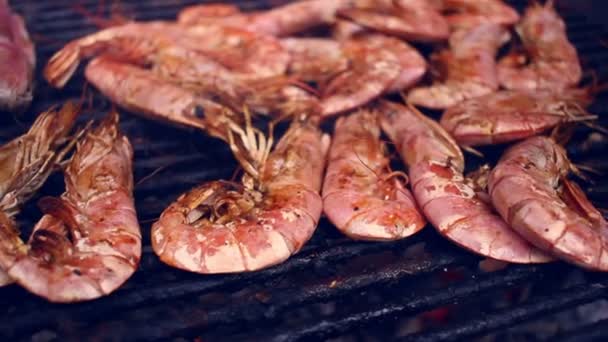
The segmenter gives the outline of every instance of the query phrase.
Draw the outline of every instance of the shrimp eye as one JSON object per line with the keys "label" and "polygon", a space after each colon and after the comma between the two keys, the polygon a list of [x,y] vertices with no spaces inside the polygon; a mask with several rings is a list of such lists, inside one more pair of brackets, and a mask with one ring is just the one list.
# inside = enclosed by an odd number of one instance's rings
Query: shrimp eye
{"label": "shrimp eye", "polygon": [[202,119],[205,117],[205,111],[203,107],[199,105],[196,105],[194,108],[194,114],[197,118]]}

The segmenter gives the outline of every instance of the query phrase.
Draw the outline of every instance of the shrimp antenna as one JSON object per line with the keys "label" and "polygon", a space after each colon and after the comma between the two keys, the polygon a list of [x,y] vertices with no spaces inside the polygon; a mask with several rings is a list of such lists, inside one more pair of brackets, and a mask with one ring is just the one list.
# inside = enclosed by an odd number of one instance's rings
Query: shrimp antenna
{"label": "shrimp antenna", "polygon": [[413,105],[406,101],[407,108],[411,110],[421,120],[425,122],[429,128],[448,144],[451,148],[454,153],[462,160],[464,159],[461,149],[457,143],[451,135],[447,132],[434,120],[428,117],[417,108]]}
{"label": "shrimp antenna", "polygon": [[572,165],[573,165],[577,168],[575,169],[581,170],[586,172],[591,173],[598,176],[603,176],[604,174],[604,172],[602,172],[590,166],[583,164],[577,164],[573,163]]}
{"label": "shrimp antenna", "polygon": [[485,156],[482,152],[470,146],[462,145],[460,145],[460,148],[466,152],[467,152],[476,156],[480,158],[484,158]]}
{"label": "shrimp antenna", "polygon": [[[589,121],[592,120],[596,120],[599,116],[592,114],[590,114],[576,102],[570,103],[570,105],[574,107],[577,111],[576,113],[573,113],[565,107],[564,111],[570,122],[580,122],[584,124],[584,125],[605,135],[608,135],[608,129],[599,125],[594,124]],[[576,114],[578,113],[582,113],[584,115]]]}
{"label": "shrimp antenna", "polygon": [[[401,171],[393,171],[387,161],[386,165],[382,168],[386,168],[389,173],[382,177],[362,159],[357,151],[353,147],[353,151],[359,162],[367,169],[381,182],[386,182],[393,178],[397,178],[401,177],[403,181],[403,186],[409,185],[409,178],[405,172]],[[408,194],[404,190],[397,188],[395,190],[399,191],[406,195]]]}

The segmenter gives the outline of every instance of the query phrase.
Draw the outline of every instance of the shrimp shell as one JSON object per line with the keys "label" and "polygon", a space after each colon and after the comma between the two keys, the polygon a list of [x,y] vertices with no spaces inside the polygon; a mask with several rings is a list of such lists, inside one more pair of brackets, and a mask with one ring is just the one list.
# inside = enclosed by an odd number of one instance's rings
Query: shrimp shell
{"label": "shrimp shell", "polygon": [[395,144],[409,170],[409,175],[415,199],[427,218],[440,234],[457,244],[475,253],[492,258],[513,263],[538,263],[551,261],[550,257],[534,247],[513,231],[476,193],[468,184],[463,174],[464,166],[464,158],[459,148],[449,135],[434,121],[401,105],[384,101],[379,106],[382,116],[382,128]]}
{"label": "shrimp shell", "polygon": [[[63,157],[72,148],[69,144],[65,147],[61,148],[65,143],[79,113],[79,109],[71,103],[67,103],[59,110],[52,109],[40,114],[27,133],[0,147],[0,215],[7,226],[14,226],[12,219],[19,211],[21,205],[31,198],[37,190],[41,187]],[[0,286],[11,283],[12,279],[4,271],[0,269]]]}
{"label": "shrimp shell", "polygon": [[[231,182],[212,182],[201,185],[182,196],[164,211],[152,228],[152,247],[162,261],[174,267],[197,273],[226,273],[258,270],[280,263],[299,250],[311,237],[316,227],[322,211],[322,200],[319,193],[329,139],[314,125],[296,121],[281,139],[265,164],[261,173],[260,181],[264,190],[259,192],[243,188],[243,185]],[[219,202],[230,214],[226,220],[213,222],[203,217],[209,210],[214,211]]]}
{"label": "shrimp shell", "polygon": [[39,204],[45,214],[35,227],[28,245],[21,241],[16,230],[5,221],[0,223],[0,264],[16,282],[30,291],[53,302],[74,302],[94,299],[109,294],[126,281],[136,270],[141,254],[141,235],[135,211],[132,193],[133,188],[132,161],[133,151],[128,139],[118,132],[118,114],[114,113],[94,130],[88,133],[78,145],[77,150],[65,172],[66,192],[59,198],[43,198]]}
{"label": "shrimp shell", "polygon": [[403,0],[399,1],[394,1],[389,4],[375,4],[369,7],[365,6],[359,6],[359,8],[345,8],[338,11],[339,16],[351,20],[357,24],[377,31],[396,36],[409,41],[424,42],[437,42],[445,40],[449,37],[449,28],[447,23],[443,16],[432,6],[428,5],[427,0]]}
{"label": "shrimp shell", "polygon": [[513,25],[519,21],[519,15],[516,10],[507,5],[501,0],[441,0],[442,4],[443,10],[448,10],[456,13],[446,15],[446,18],[451,28],[454,29],[473,26],[488,22],[504,26],[509,26]]}
{"label": "shrimp shell", "polygon": [[531,137],[565,122],[576,121],[586,114],[583,108],[589,99],[589,94],[584,90],[563,91],[558,93],[546,90],[528,91],[514,91],[504,90],[461,102],[447,109],[440,120],[441,124],[455,139],[460,145],[473,146],[504,143]]}
{"label": "shrimp shell", "polygon": [[592,205],[578,186],[565,178],[570,168],[570,164],[563,148],[547,137],[532,137],[514,146],[507,150],[491,174],[489,180],[489,186],[492,202],[502,217],[509,222],[516,231],[539,248],[569,262],[591,270],[608,271],[608,225],[601,214]]}
{"label": "shrimp shell", "polygon": [[407,96],[408,103],[434,109],[444,109],[470,98],[485,95],[497,90],[499,86],[496,67],[495,56],[500,46],[508,40],[509,34],[505,29],[498,25],[490,23],[484,23],[472,28],[458,30],[450,35],[449,50],[445,50],[436,56],[440,63],[444,65],[447,70],[447,76],[445,82],[437,82],[428,87],[419,87],[410,91]]}
{"label": "shrimp shell", "polygon": [[580,82],[582,75],[582,70],[576,49],[568,40],[565,24],[553,8],[552,1],[548,1],[544,6],[535,3],[527,9],[521,22],[517,25],[516,29],[523,42],[523,46],[529,59],[524,55],[517,53],[509,54],[498,62],[498,75],[501,85],[507,89],[526,90],[547,89],[558,91],[575,86]]}
{"label": "shrimp shell", "polygon": [[222,104],[237,111],[241,110],[245,106],[254,112],[269,115],[285,115],[296,112],[318,112],[318,98],[309,88],[291,77],[272,77],[267,79],[245,80],[239,77],[218,63],[200,53],[182,48],[178,46],[171,46],[158,55],[152,70],[153,74],[180,87],[193,92],[200,96]]}
{"label": "shrimp shell", "polygon": [[393,176],[388,166],[389,160],[386,154],[386,146],[380,139],[380,129],[376,114],[367,109],[363,109],[348,116],[339,118],[336,123],[333,142],[329,154],[328,169],[326,173],[322,192],[324,211],[328,218],[339,230],[353,239],[385,241],[397,240],[413,235],[424,227],[425,221],[418,208],[411,193],[405,186],[405,182]]}
{"label": "shrimp shell", "polygon": [[96,58],[89,63],[85,70],[86,79],[90,82],[114,103],[132,112],[141,114],[148,118],[182,126],[210,130],[209,122],[214,118],[221,116],[225,113],[226,108],[214,102],[198,96],[193,92],[175,85],[156,76],[151,72],[136,66],[116,61],[106,56]]}
{"label": "shrimp shell", "polygon": [[288,50],[291,56],[289,67],[289,73],[304,81],[314,81],[321,84],[325,83],[329,78],[346,70],[349,65],[349,60],[345,53],[341,44],[335,40],[322,38],[286,38],[281,40],[282,45]]}
{"label": "shrimp shell", "polygon": [[32,92],[33,88],[32,84],[36,59],[33,42],[30,39],[22,17],[12,12],[6,0],[0,0],[0,109],[5,111],[22,109],[28,105],[32,99]]}
{"label": "shrimp shell", "polygon": [[324,90],[321,104],[322,110],[322,116],[329,117],[361,106],[387,92],[395,91],[412,86],[419,81],[426,71],[426,63],[421,55],[412,47],[406,43],[397,39],[377,34],[367,34],[347,41],[343,43],[345,53],[351,61],[350,68],[332,79]]}
{"label": "shrimp shell", "polygon": [[331,1],[321,0],[310,0],[306,1],[297,1],[265,11],[240,13],[229,5],[219,5],[224,8],[217,7],[217,4],[204,4],[187,7],[178,14],[178,22],[183,25],[212,24],[218,24],[273,36],[288,36],[311,29],[324,24],[329,24],[334,21],[336,12],[341,8],[352,6],[353,0],[335,0]]}

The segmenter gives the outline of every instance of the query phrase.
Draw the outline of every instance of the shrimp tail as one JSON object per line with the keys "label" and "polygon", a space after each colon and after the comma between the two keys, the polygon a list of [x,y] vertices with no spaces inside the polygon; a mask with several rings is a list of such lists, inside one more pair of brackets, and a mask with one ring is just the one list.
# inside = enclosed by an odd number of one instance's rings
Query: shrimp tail
{"label": "shrimp tail", "polygon": [[78,44],[70,43],[63,48],[54,55],[53,56],[46,65],[43,71],[43,75],[50,85],[56,88],[63,88],[67,82],[72,76],[78,67],[81,57],[81,50]]}

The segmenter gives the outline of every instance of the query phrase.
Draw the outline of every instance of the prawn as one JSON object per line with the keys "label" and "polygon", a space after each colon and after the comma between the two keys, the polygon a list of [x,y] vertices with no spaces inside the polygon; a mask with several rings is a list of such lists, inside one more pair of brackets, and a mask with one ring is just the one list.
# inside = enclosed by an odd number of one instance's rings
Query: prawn
{"label": "prawn", "polygon": [[0,0],[0,110],[17,110],[22,109],[31,103],[33,86],[32,85],[36,60],[34,46],[30,39],[22,17],[12,12],[10,8],[7,0]]}
{"label": "prawn", "polygon": [[241,182],[216,181],[203,184],[181,196],[162,213],[160,218],[152,227],[152,247],[163,262],[174,267],[197,273],[220,273],[254,271],[280,263],[299,250],[311,237],[316,227],[322,211],[322,200],[319,194],[326,155],[329,145],[329,136],[323,134],[314,122],[296,119],[271,153],[272,135],[267,140],[260,131],[252,127],[249,115],[245,112],[245,129],[228,119],[225,138],[245,172]]}
{"label": "prawn", "polygon": [[[31,198],[44,183],[48,177],[71,149],[73,144],[66,143],[80,109],[71,103],[67,103],[59,110],[51,109],[40,114],[27,133],[15,139],[0,147],[0,214],[3,222],[7,222],[14,228],[13,218],[18,214],[21,205]],[[5,285],[12,282],[8,274],[0,270],[0,286]]]}
{"label": "prawn", "polygon": [[415,110],[392,102],[384,101],[379,104],[378,110],[382,113],[381,122],[384,131],[394,143],[409,171],[409,175],[414,196],[426,217],[442,236],[472,252],[495,259],[515,263],[534,263],[549,262],[551,258],[530,244],[511,229],[476,192],[463,175],[464,167],[464,158],[457,144],[437,123]]}
{"label": "prawn", "polygon": [[440,0],[440,7],[447,12],[446,17],[447,21],[452,29],[456,29],[466,27],[471,27],[488,22],[504,26],[511,26],[515,24],[519,21],[519,15],[516,10],[506,4],[501,0]]}
{"label": "prawn", "polygon": [[196,25],[218,24],[237,28],[268,35],[277,36],[288,36],[314,28],[321,25],[329,24],[334,21],[336,12],[340,9],[352,6],[353,0],[336,0],[332,1],[318,0],[310,0],[306,1],[298,1],[265,11],[243,13],[236,8],[229,5],[205,4],[191,6],[184,9],[178,14],[178,22],[183,25],[191,26]]}
{"label": "prawn", "polygon": [[[88,64],[85,70],[86,79],[115,103],[122,107],[150,118],[185,126],[206,129],[207,125],[206,117],[215,117],[222,115],[226,108],[241,108],[245,105],[257,112],[266,114],[287,113],[318,107],[318,98],[308,91],[290,83],[288,79],[277,79],[250,81],[246,82],[235,78],[229,73],[223,73],[211,62],[199,63],[202,56],[188,53],[184,55],[176,54],[160,58],[155,66],[150,70],[116,60],[108,56],[97,57]],[[203,67],[205,63],[210,64],[213,70],[208,70]]]}
{"label": "prawn", "polygon": [[85,69],[85,76],[94,86],[114,103],[123,108],[151,119],[166,122],[185,127],[191,127],[206,130],[210,129],[208,123],[214,118],[224,115],[226,108],[218,103],[197,95],[194,91],[185,89],[165,80],[142,68],[117,61],[108,56],[101,56],[92,60]]}
{"label": "prawn", "polygon": [[490,175],[489,188],[492,202],[499,213],[518,233],[539,248],[564,260],[590,270],[608,271],[608,224],[598,210],[591,204],[577,184],[565,178],[572,168],[564,149],[548,137],[532,137],[511,147],[504,154]]}
{"label": "prawn", "polygon": [[446,68],[446,81],[437,82],[430,86],[414,88],[406,96],[409,103],[433,109],[445,109],[464,100],[488,94],[497,90],[499,86],[495,58],[499,48],[509,39],[509,34],[505,29],[498,25],[490,23],[484,23],[474,27],[459,30],[451,34],[449,41],[449,50],[444,50],[435,56],[436,60]]}
{"label": "prawn", "polygon": [[60,88],[70,79],[82,59],[89,58],[105,54],[130,63],[142,66],[154,65],[159,55],[166,50],[176,46],[205,55],[219,64],[239,78],[246,80],[266,78],[284,75],[289,61],[289,53],[283,49],[278,40],[270,37],[234,28],[213,25],[205,26],[183,27],[167,22],[154,21],[142,23],[133,22],[103,30],[68,43],[49,60],[44,70],[44,76],[53,87]]}
{"label": "prawn", "polygon": [[498,76],[501,85],[508,89],[525,90],[548,89],[558,91],[577,85],[582,78],[582,71],[576,49],[568,40],[565,23],[559,16],[553,6],[553,1],[547,1],[544,6],[537,3],[527,8],[521,22],[517,25],[516,30],[522,41],[525,53],[514,52],[501,59],[498,64]]}
{"label": "prawn", "polygon": [[421,42],[436,42],[446,40],[449,36],[449,28],[447,23],[443,16],[431,5],[425,0],[397,0],[386,3],[381,1],[370,4],[360,4],[356,7],[344,8],[338,11],[339,17],[351,20],[357,24],[376,31],[396,36],[405,40]]}
{"label": "prawn", "polygon": [[33,293],[53,302],[73,302],[94,299],[111,293],[129,278],[137,268],[141,254],[141,237],[133,200],[132,148],[127,138],[118,131],[118,114],[114,112],[96,128],[88,132],[79,143],[65,171],[66,192],[59,198],[46,197],[40,200],[39,205],[45,214],[36,225],[27,244],[22,241],[10,221],[2,220],[0,224],[0,265],[17,283]]}
{"label": "prawn", "polygon": [[397,39],[377,34],[366,34],[366,35],[354,38],[343,43],[343,48],[350,61],[350,67],[345,71],[332,78],[322,92],[321,106],[322,110],[322,116],[329,117],[361,106],[387,92],[398,91],[412,86],[420,80],[426,71],[426,63],[423,57],[410,45]]}
{"label": "prawn", "polygon": [[458,143],[464,146],[474,146],[505,143],[530,137],[536,135],[565,122],[577,122],[595,119],[595,116],[588,114],[584,108],[591,100],[588,89],[571,89],[558,92],[545,90],[527,91],[504,90],[461,102],[447,109],[442,116],[440,123],[454,138]]}
{"label": "prawn", "polygon": [[411,193],[406,187],[406,182],[396,177],[402,174],[390,170],[385,145],[380,139],[380,128],[376,113],[369,109],[360,109],[359,111],[337,120],[333,139],[328,158],[328,167],[323,185],[323,206],[325,215],[343,233],[354,239],[387,241],[401,239],[416,233],[424,227],[425,221],[417,206]]}

